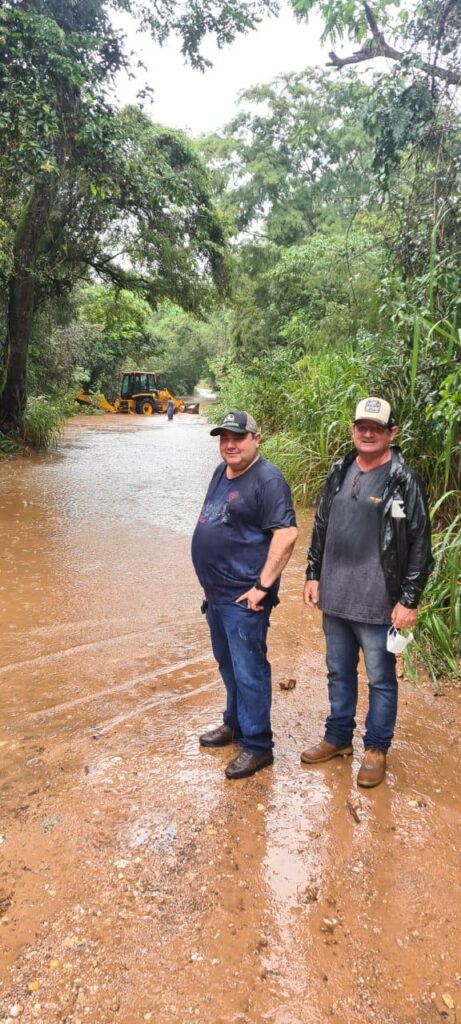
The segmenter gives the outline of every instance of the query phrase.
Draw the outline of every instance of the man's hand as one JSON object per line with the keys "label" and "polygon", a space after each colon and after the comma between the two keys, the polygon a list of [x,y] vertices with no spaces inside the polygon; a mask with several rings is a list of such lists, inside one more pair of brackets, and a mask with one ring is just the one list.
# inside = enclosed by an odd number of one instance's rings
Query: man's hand
{"label": "man's hand", "polygon": [[310,607],[318,607],[319,595],[319,580],[306,580],[303,593],[304,603]]}
{"label": "man's hand", "polygon": [[236,599],[235,603],[241,603],[245,601],[247,602],[247,606],[249,610],[258,612],[264,610],[263,605],[259,603],[266,595],[260,590],[254,587],[251,588],[251,589],[241,595]]}
{"label": "man's hand", "polygon": [[416,625],[417,617],[418,614],[417,609],[411,609],[406,607],[399,602],[397,602],[392,611],[391,616],[392,622],[396,629],[410,629]]}
{"label": "man's hand", "polygon": [[[261,568],[259,577],[267,587],[271,587],[279,578],[283,569],[288,562],[294,547],[298,533],[297,527],[285,527],[274,529],[268,551],[266,561]],[[258,612],[263,611],[264,607],[260,602],[264,600],[266,594],[255,586],[237,598],[235,603],[247,602],[248,609]]]}

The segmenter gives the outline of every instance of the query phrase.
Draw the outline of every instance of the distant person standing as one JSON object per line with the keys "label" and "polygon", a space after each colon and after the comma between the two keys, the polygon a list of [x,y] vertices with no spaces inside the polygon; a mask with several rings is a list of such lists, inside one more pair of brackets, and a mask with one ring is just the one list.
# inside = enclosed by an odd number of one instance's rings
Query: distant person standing
{"label": "distant person standing", "polygon": [[221,424],[210,432],[212,436],[218,435],[222,461],[213,474],[192,539],[192,558],[197,575],[205,593],[204,607],[211,636],[212,647],[227,693],[223,724],[201,735],[200,742],[203,747],[220,747],[236,742],[241,745],[241,753],[226,766],[225,773],[228,779],[239,779],[251,775],[273,763],[271,719],[271,668],[267,658],[266,638],[272,608],[277,604],[280,576],[291,555],[297,536],[296,520],[289,487],[280,471],[259,454],[260,433],[252,416],[244,411],[232,411],[225,416]]}
{"label": "distant person standing", "polygon": [[302,752],[301,762],[312,765],[319,764],[338,756],[351,754],[357,699],[357,671],[359,652],[363,651],[368,680],[369,701],[364,738],[365,752],[357,779],[359,786],[371,788],[383,781],[386,768],[386,755],[392,741],[397,713],[397,685],[395,656],[388,645],[388,631],[392,623],[399,630],[415,626],[419,601],[432,565],[429,516],[422,484],[416,473],[407,466],[399,449],[392,444],[398,432],[388,401],[371,396],[357,404],[352,427],[354,449],[332,466],[317,508],[307,565],[304,599],[307,605],[322,608],[326,648],[330,713],[326,720],[324,739]]}
{"label": "distant person standing", "polygon": [[168,420],[171,422],[173,419],[175,412],[175,406],[173,401],[170,397],[167,402],[167,410],[166,408]]}

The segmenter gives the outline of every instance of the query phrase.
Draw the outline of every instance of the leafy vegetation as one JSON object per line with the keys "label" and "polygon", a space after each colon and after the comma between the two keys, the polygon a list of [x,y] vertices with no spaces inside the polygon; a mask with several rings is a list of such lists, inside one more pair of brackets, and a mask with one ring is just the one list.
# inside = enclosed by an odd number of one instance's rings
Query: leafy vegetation
{"label": "leafy vegetation", "polygon": [[154,124],[137,106],[120,112],[108,102],[108,89],[116,73],[129,64],[123,33],[115,28],[110,14],[115,8],[133,14],[160,43],[173,31],[182,38],[183,51],[196,66],[205,64],[199,48],[206,33],[213,33],[221,45],[254,25],[262,10],[270,8],[270,0],[250,0],[232,4],[209,0],[183,7],[160,0],[138,4],[137,0],[82,0],[74,5],[57,0],[31,0],[25,5],[5,0],[0,16],[0,221],[7,225],[0,252],[0,307],[3,311],[3,364],[0,397],[0,423],[4,431],[21,432],[27,396],[27,358],[37,312],[48,298],[66,295],[77,281],[93,273],[119,287],[138,290],[154,305],[168,296],[189,309],[202,310],[207,304],[211,282],[222,287],[226,278],[223,257],[224,234],[221,220],[211,204],[206,170],[185,135]]}
{"label": "leafy vegetation", "polygon": [[[219,388],[219,408],[250,408],[263,427],[266,453],[284,469],[299,501],[315,502],[331,461],[350,445],[350,414],[357,399],[370,392],[389,396],[401,427],[399,440],[409,462],[423,477],[433,510],[436,568],[425,593],[416,643],[407,654],[409,672],[423,661],[432,679],[457,671],[460,657],[461,329],[461,120],[456,90],[461,84],[460,6],[451,0],[411,0],[404,8],[390,0],[371,8],[366,0],[318,0],[326,37],[335,47],[345,39],[346,55],[330,54],[331,71],[308,70],[248,89],[232,122],[220,132],[197,141],[152,123],[137,106],[118,112],[107,102],[107,85],[128,58],[103,0],[86,0],[71,9],[57,0],[34,0],[25,7],[7,0],[0,16],[0,321],[3,326],[3,391],[0,398],[0,454],[24,436],[36,446],[46,445],[59,429],[63,393],[81,382],[105,391],[115,388],[120,369],[152,369],[177,393],[189,393],[200,377]],[[200,42],[209,30],[223,43],[255,23],[262,12],[277,7],[271,0],[229,4],[204,0],[190,6],[118,0],[111,6],[139,14],[157,40],[179,31],[187,57],[201,67]],[[291,0],[299,19],[309,17],[314,0]],[[363,80],[351,68],[371,60],[374,73]]]}
{"label": "leafy vegetation", "polygon": [[[304,135],[314,105],[329,107],[331,83],[323,75],[291,76],[260,92],[260,109],[256,89],[242,99],[244,104],[251,99],[251,109],[228,129],[229,135],[209,143],[217,190],[224,189],[226,212],[238,207],[235,230],[247,230],[239,239],[237,274],[239,292],[231,310],[230,355],[221,369],[220,407],[249,407],[264,428],[264,452],[282,467],[300,500],[315,502],[332,460],[349,448],[351,411],[358,397],[372,393],[388,395],[401,425],[400,441],[408,461],[422,475],[432,504],[436,566],[426,591],[415,645],[408,650],[407,665],[414,675],[422,661],[434,682],[442,675],[459,675],[461,651],[460,602],[459,508],[461,488],[461,337],[459,312],[461,227],[459,212],[461,121],[449,89],[442,90],[415,61],[404,63],[355,94],[357,121],[347,131],[350,109],[346,101],[333,124],[337,155],[316,160],[314,176],[311,162],[298,159],[300,140],[312,160],[320,147],[315,135]],[[291,132],[275,133],[277,102],[301,87],[301,99],[291,103]],[[322,5],[339,20],[350,17],[351,7],[337,2]],[[447,28],[451,67],[459,66],[459,39],[455,48],[452,27]],[[340,81],[342,90],[359,88],[348,75]],[[437,19],[442,9],[436,4],[424,17]],[[289,167],[297,167],[295,188],[289,176]],[[386,19],[394,5],[387,4],[380,11]],[[405,28],[408,39],[415,28],[414,21]],[[426,23],[420,42],[430,34]],[[288,211],[283,232],[284,201]]]}
{"label": "leafy vegetation", "polygon": [[38,397],[28,399],[26,411],[24,429],[24,440],[27,445],[38,451],[47,449],[59,439],[65,419],[69,414],[69,405],[63,400],[54,402]]}
{"label": "leafy vegetation", "polygon": [[403,9],[397,0],[384,0],[373,8],[366,0],[292,0],[292,6],[300,18],[308,16],[315,6],[319,9],[324,21],[323,38],[336,43],[345,37],[357,43],[360,49],[341,58],[332,50],[329,55],[331,67],[341,69],[348,65],[355,65],[382,57],[394,63],[398,71],[416,72],[420,78],[429,77],[432,81],[455,85],[461,85],[460,35],[461,23],[461,13],[456,0],[433,0],[429,3],[424,0],[411,0]]}
{"label": "leafy vegetation", "polygon": [[[459,585],[461,576],[461,514],[457,513],[445,529],[436,531],[433,536],[433,548],[435,560],[435,567],[424,592],[415,644],[408,647],[405,653],[405,663],[410,676],[416,681],[419,662],[423,663],[434,685],[438,686],[439,679],[448,676],[459,677],[461,661],[461,589]],[[432,516],[434,522],[441,503],[449,499],[455,499],[459,509],[461,498],[461,490],[455,494],[446,492],[433,509]]]}

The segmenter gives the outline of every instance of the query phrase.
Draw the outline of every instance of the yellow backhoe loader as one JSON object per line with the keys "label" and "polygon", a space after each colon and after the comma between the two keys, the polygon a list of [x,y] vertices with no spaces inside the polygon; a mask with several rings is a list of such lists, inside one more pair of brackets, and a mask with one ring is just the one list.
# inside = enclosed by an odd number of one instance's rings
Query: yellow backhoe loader
{"label": "yellow backhoe loader", "polygon": [[147,371],[123,372],[121,379],[120,393],[111,404],[104,395],[93,394],[80,389],[76,392],[75,397],[79,402],[96,406],[110,413],[121,413],[138,414],[146,416],[166,412],[168,400],[173,400],[175,411],[195,413],[199,413],[199,403],[186,403],[172,395],[168,389],[162,386],[157,374]]}

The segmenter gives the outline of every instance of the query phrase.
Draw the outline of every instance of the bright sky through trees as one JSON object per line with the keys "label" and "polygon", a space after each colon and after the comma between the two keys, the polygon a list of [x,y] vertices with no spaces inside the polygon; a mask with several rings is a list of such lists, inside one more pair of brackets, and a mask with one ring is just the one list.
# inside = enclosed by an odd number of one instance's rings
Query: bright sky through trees
{"label": "bright sky through trees", "polygon": [[146,109],[156,121],[177,128],[186,129],[195,135],[215,130],[229,121],[235,115],[237,93],[255,84],[269,81],[279,74],[301,70],[307,66],[324,65],[327,58],[327,48],[320,45],[321,21],[311,15],[309,24],[297,22],[289,6],[285,3],[278,18],[265,18],[257,30],[239,38],[220,51],[211,40],[203,48],[204,53],[213,62],[213,67],[202,73],[185,65],[178,41],[170,40],[163,48],[155,45],[145,36],[136,32],[133,23],[127,18],[117,17],[116,24],[123,27],[132,49],[138,58],[144,61],[148,71],[137,71],[135,79],[129,80],[126,75],[119,75],[117,93],[120,104],[135,102],[137,91],[147,83],[154,91],[153,103],[146,101]]}

